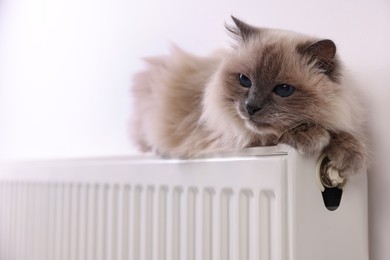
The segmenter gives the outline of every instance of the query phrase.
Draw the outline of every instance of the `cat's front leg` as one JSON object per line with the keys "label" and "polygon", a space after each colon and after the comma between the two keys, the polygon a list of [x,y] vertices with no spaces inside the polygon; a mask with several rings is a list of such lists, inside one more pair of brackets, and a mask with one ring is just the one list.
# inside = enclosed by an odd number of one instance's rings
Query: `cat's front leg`
{"label": "cat's front leg", "polygon": [[357,173],[367,168],[368,160],[369,154],[368,156],[367,148],[364,144],[363,140],[345,132],[341,132],[337,133],[331,133],[331,139],[329,145],[325,148],[324,152],[330,160],[329,165],[339,171],[341,176],[344,177]]}
{"label": "cat's front leg", "polygon": [[331,138],[329,132],[321,126],[314,124],[302,124],[297,127],[285,132],[281,137],[277,143],[282,143],[287,144],[293,147],[298,150],[301,154],[308,155],[316,155],[318,156],[329,143]]}

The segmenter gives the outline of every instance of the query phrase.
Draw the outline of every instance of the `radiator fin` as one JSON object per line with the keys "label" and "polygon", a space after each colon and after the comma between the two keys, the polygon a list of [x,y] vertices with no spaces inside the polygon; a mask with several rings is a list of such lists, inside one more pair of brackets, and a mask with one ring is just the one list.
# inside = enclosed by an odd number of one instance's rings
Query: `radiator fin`
{"label": "radiator fin", "polygon": [[259,218],[259,228],[258,233],[260,237],[259,238],[260,260],[272,260],[276,259],[276,254],[275,249],[272,243],[276,237],[274,237],[275,227],[275,204],[275,193],[269,190],[265,190],[260,192],[259,201],[259,210],[258,214]]}
{"label": "radiator fin", "polygon": [[249,238],[250,233],[250,229],[252,229],[252,225],[250,215],[251,208],[252,192],[249,190],[241,190],[239,196],[239,260],[250,260],[250,249],[249,245],[250,237]]}
{"label": "radiator fin", "polygon": [[141,201],[142,187],[138,186],[135,188],[134,199],[134,204],[132,213],[134,218],[133,221],[133,259],[140,259],[140,255],[141,229]]}
{"label": "radiator fin", "polygon": [[185,246],[185,243],[181,243],[181,231],[182,231],[181,227],[183,224],[183,219],[181,216],[182,213],[181,208],[182,192],[182,188],[180,187],[176,187],[173,189],[172,204],[172,217],[167,219],[171,219],[172,223],[171,236],[171,240],[169,236],[167,241],[171,241],[172,245],[171,246],[171,259],[173,260],[177,260],[181,259],[181,245]]}
{"label": "radiator fin", "polygon": [[207,260],[211,260],[212,258],[212,249],[213,245],[212,230],[212,220],[213,206],[212,202],[213,196],[213,192],[212,188],[206,188],[203,192],[203,210],[202,208],[203,214],[203,224],[202,229],[203,235],[202,242],[203,254],[203,258],[201,259]]}
{"label": "radiator fin", "polygon": [[220,197],[220,258],[223,259],[228,260],[233,259],[229,256],[231,255],[230,250],[231,246],[230,241],[230,232],[231,232],[230,228],[231,218],[230,219],[231,201],[233,191],[230,189],[224,188],[226,189],[222,189]]}
{"label": "radiator fin", "polygon": [[188,203],[187,216],[187,226],[188,230],[187,235],[187,259],[191,260],[195,260],[196,259],[195,236],[196,230],[195,221],[196,217],[195,216],[197,212],[196,209],[196,201],[197,189],[192,187],[188,189],[188,195],[187,199]]}

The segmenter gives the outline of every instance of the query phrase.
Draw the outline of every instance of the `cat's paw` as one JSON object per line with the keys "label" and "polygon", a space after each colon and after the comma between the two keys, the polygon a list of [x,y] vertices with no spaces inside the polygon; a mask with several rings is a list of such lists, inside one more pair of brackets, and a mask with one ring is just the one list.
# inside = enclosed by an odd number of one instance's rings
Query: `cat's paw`
{"label": "cat's paw", "polygon": [[293,147],[298,150],[301,154],[310,155],[319,155],[325,147],[329,145],[330,139],[330,135],[328,131],[322,127],[317,125],[311,124],[303,124],[286,132],[282,136],[279,140],[279,143],[284,143],[289,145]]}
{"label": "cat's paw", "polygon": [[368,154],[367,149],[363,143],[359,140],[350,134],[343,132],[335,134],[332,134],[332,138],[329,144],[324,151],[330,161],[329,166],[337,169],[342,177],[347,177],[365,170],[367,168],[368,160]]}

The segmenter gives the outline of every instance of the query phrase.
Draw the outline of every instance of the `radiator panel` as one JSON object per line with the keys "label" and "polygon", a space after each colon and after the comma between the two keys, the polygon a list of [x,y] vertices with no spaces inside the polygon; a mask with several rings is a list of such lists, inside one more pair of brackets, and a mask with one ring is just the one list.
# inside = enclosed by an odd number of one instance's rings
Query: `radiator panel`
{"label": "radiator panel", "polygon": [[[310,252],[305,252],[302,243],[309,243],[312,252],[321,246],[300,236],[302,226],[300,213],[295,211],[303,205],[314,205],[311,210],[330,214],[319,201],[314,201],[321,196],[313,180],[315,158],[300,158],[293,150],[282,150],[276,148],[272,151],[258,151],[240,156],[182,161],[151,159],[122,159],[62,161],[18,164],[4,167],[0,176],[0,259],[25,259],[54,260],[67,259],[114,260],[118,259],[169,260],[183,259],[194,260],[231,259],[248,260],[309,259]],[[312,186],[313,195],[299,193],[300,185],[305,182]],[[344,214],[353,214],[353,210],[364,210],[366,206],[364,200],[361,205],[356,204]],[[365,259],[366,239],[361,239],[363,254],[353,259]],[[341,217],[326,225],[343,225],[345,217]],[[357,181],[357,189],[365,185],[364,178]],[[355,257],[353,252],[346,253],[341,250],[342,254]],[[364,226],[361,234],[365,235],[367,231]],[[318,244],[324,243],[321,237]]]}

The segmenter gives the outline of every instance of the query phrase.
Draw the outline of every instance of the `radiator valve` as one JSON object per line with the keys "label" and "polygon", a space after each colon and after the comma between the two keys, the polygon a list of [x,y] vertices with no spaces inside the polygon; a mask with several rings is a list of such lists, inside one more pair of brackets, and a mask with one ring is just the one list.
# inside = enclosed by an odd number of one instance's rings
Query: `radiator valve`
{"label": "radiator valve", "polygon": [[320,187],[321,191],[324,191],[326,187],[327,188],[336,188],[334,187],[342,188],[346,181],[345,179],[341,177],[338,170],[334,168],[329,165],[330,160],[329,159],[324,153],[319,159],[316,166],[316,173],[317,181]]}

